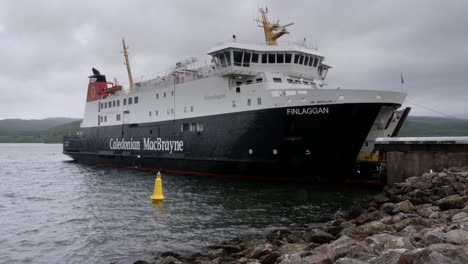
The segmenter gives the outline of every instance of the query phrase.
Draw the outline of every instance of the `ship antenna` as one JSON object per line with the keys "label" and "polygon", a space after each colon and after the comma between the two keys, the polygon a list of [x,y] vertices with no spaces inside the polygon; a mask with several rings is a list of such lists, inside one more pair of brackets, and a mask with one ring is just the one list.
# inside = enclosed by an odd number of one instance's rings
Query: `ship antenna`
{"label": "ship antenna", "polygon": [[276,46],[278,45],[276,40],[282,36],[289,33],[286,29],[286,27],[293,25],[295,23],[291,23],[286,25],[281,25],[279,24],[279,20],[275,23],[270,23],[267,17],[268,9],[268,7],[264,8],[266,9],[260,8],[259,11],[261,15],[261,20],[259,19],[255,20],[258,22],[258,26],[263,28],[264,29],[265,37],[266,44],[269,46]]}
{"label": "ship antenna", "polygon": [[130,93],[134,92],[133,91],[133,79],[131,71],[131,69],[128,56],[128,51],[127,53],[128,46],[126,46],[124,38],[122,38],[123,50],[124,55],[125,59],[125,64],[127,69],[129,82]]}

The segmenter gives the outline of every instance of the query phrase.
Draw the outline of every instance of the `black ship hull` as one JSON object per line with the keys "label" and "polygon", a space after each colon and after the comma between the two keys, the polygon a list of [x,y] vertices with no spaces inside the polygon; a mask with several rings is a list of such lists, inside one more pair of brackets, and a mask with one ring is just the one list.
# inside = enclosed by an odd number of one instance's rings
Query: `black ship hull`
{"label": "black ship hull", "polygon": [[106,126],[81,128],[79,136],[68,136],[64,138],[64,153],[79,162],[136,168],[161,170],[172,173],[253,179],[324,181],[349,178],[352,174],[356,158],[383,104],[373,104],[337,104],[267,109],[141,124],[124,124],[116,126]]}

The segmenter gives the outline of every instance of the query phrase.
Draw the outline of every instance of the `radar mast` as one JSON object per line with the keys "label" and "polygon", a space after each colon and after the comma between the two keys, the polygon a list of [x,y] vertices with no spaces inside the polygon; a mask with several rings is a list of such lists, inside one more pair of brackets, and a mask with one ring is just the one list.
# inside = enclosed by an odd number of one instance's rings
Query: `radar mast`
{"label": "radar mast", "polygon": [[286,27],[293,25],[295,23],[290,23],[286,25],[281,25],[279,24],[279,20],[275,23],[270,23],[267,17],[268,12],[268,8],[266,7],[265,9],[261,8],[259,10],[260,13],[262,18],[255,20],[258,22],[258,26],[263,28],[264,29],[265,37],[266,44],[269,46],[276,46],[278,45],[276,40],[282,36],[289,33],[286,29]]}

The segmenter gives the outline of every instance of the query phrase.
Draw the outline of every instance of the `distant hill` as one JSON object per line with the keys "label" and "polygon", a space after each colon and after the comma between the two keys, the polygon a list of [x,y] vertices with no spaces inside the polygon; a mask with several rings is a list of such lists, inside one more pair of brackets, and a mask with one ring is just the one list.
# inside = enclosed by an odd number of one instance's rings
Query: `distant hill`
{"label": "distant hill", "polygon": [[62,141],[63,135],[74,134],[79,128],[81,119],[71,118],[46,118],[48,119],[36,120],[8,119],[0,120],[0,143],[61,143]]}
{"label": "distant hill", "polygon": [[49,118],[37,120],[12,119],[0,120],[0,131],[41,131],[49,129],[53,127],[73,122],[81,119],[73,118],[57,117],[59,118]]}
{"label": "distant hill", "polygon": [[402,137],[429,136],[468,136],[468,120],[454,119],[450,118],[438,117],[416,116],[409,116],[403,125],[398,135],[398,136]]}

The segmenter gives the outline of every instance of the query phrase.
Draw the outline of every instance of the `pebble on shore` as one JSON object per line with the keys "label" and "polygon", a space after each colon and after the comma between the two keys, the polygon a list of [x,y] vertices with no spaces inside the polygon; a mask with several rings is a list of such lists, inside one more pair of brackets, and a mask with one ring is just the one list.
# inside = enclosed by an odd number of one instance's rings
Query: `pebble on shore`
{"label": "pebble on shore", "polygon": [[[364,206],[354,208],[332,221],[322,224],[317,229],[300,231],[277,230],[262,238],[243,241],[237,240],[215,245],[200,253],[187,257],[170,252],[159,255],[153,263],[164,264],[196,263],[203,264],[231,263],[292,264],[308,263],[313,264],[362,264],[366,263],[385,264],[395,263],[434,264],[468,264],[468,167],[446,169],[441,172],[426,173],[420,177],[410,177],[404,182],[385,187],[383,191],[372,199]],[[140,264],[149,263],[145,261],[136,261]]]}

